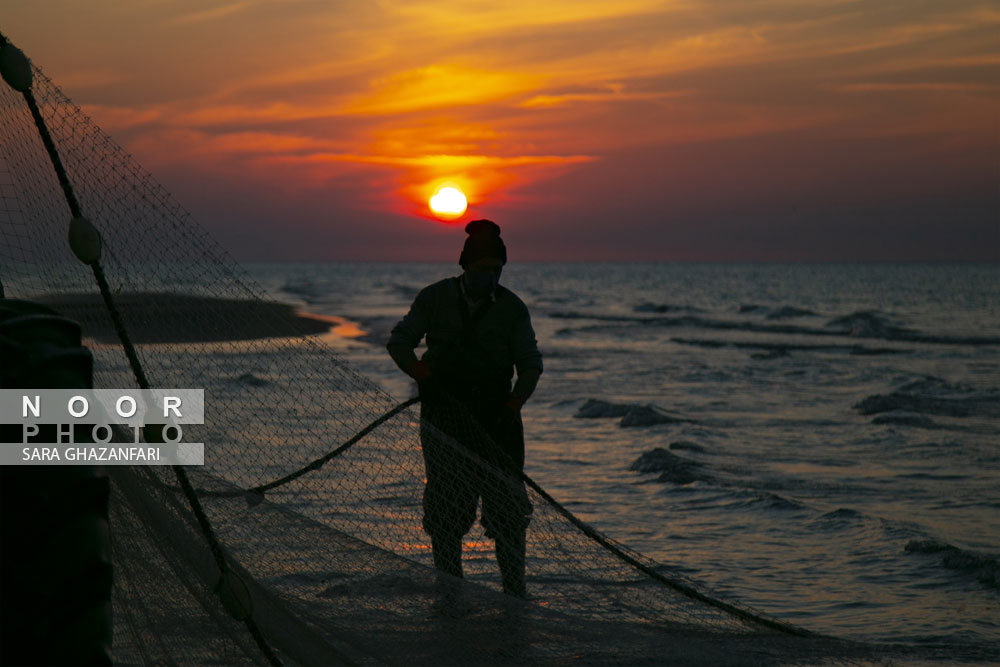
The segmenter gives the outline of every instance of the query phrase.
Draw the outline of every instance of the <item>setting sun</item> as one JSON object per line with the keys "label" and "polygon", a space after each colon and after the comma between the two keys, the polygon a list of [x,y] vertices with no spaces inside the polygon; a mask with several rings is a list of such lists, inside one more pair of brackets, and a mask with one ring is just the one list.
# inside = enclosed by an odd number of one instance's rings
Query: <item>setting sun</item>
{"label": "setting sun", "polygon": [[438,216],[444,218],[455,218],[460,216],[467,210],[467,198],[460,190],[454,187],[448,186],[439,188],[429,200],[429,207]]}

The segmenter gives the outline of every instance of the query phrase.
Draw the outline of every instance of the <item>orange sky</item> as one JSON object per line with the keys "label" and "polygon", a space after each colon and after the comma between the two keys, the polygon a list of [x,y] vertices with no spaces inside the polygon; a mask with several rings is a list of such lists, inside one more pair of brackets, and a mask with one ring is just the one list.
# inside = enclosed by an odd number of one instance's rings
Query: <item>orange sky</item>
{"label": "orange sky", "polygon": [[513,259],[823,260],[860,259],[1000,259],[1000,7],[984,2],[737,0],[488,2],[260,0],[217,2],[178,0],[4,2],[0,29],[228,246],[243,259],[454,259],[462,239],[461,227],[432,221],[425,201],[442,182],[459,184],[471,200],[466,219],[488,216],[502,225]]}

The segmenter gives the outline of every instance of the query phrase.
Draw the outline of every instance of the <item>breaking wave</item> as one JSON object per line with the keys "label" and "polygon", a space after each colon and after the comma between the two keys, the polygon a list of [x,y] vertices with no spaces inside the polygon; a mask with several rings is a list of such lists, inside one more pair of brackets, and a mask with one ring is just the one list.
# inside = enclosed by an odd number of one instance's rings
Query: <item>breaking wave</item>
{"label": "breaking wave", "polygon": [[767,319],[781,319],[815,316],[818,314],[813,311],[792,306],[785,306],[766,314]]}
{"label": "breaking wave", "polygon": [[271,385],[270,381],[252,372],[245,372],[231,381],[235,383],[255,387],[261,387]]}
{"label": "breaking wave", "polygon": [[740,349],[760,350],[764,353],[753,354],[753,358],[762,359],[767,359],[785,356],[794,351],[829,352],[838,352],[856,355],[882,355],[907,353],[909,350],[894,348],[883,348],[867,347],[860,345],[821,345],[736,341],[725,341],[721,340],[678,338],[674,337],[672,341],[680,344],[711,348],[718,348],[729,347]]}
{"label": "breaking wave", "polygon": [[706,453],[705,448],[695,443],[687,441],[680,441],[669,444],[669,450],[681,450],[692,451],[700,453]]}
{"label": "breaking wave", "polygon": [[409,299],[416,297],[421,288],[413,285],[397,283],[393,283],[392,288],[394,292],[403,296]]}
{"label": "breaking wave", "polygon": [[895,325],[885,316],[873,311],[860,311],[845,316],[833,319],[826,323],[826,327],[853,337],[896,339],[900,336],[909,336],[917,333],[917,332]]}
{"label": "breaking wave", "polygon": [[736,311],[741,314],[762,314],[768,319],[782,319],[812,316],[817,316],[818,314],[811,310],[792,306],[784,306],[777,308],[773,308],[758,304],[741,304]]}
{"label": "breaking wave", "polygon": [[618,404],[596,399],[588,399],[578,410],[574,416],[578,418],[620,418],[620,427],[638,427],[674,423],[686,423],[692,421],[671,415],[657,406],[649,404]]}
{"label": "breaking wave", "polygon": [[682,306],[670,304],[656,304],[649,302],[644,302],[637,305],[633,308],[633,312],[648,313],[658,313],[660,314],[670,312],[702,312],[701,309],[691,306]]}
{"label": "breaking wave", "polygon": [[938,378],[930,377],[908,383],[888,394],[878,394],[867,397],[853,406],[862,415],[878,414],[897,410],[922,415],[935,415],[953,417],[984,416],[989,417],[1000,417],[1000,391],[995,389],[977,390],[966,385],[952,384]]}
{"label": "breaking wave", "polygon": [[947,427],[937,423],[928,417],[920,415],[880,415],[872,420],[873,424],[879,425],[904,426],[934,430],[942,429]]}
{"label": "breaking wave", "polygon": [[940,556],[940,564],[945,568],[970,575],[982,584],[995,589],[1000,589],[1000,559],[958,548],[949,544],[932,540],[913,540],[906,544],[904,551],[908,553],[935,554]]}
{"label": "breaking wave", "polygon": [[660,473],[657,482],[683,485],[698,481],[704,481],[711,478],[704,472],[704,466],[694,461],[680,457],[662,448],[657,448],[644,453],[630,465],[630,470],[642,473]]}
{"label": "breaking wave", "polygon": [[287,281],[280,289],[280,291],[298,298],[308,304],[313,304],[329,295],[325,289],[311,281]]}
{"label": "breaking wave", "polygon": [[[1000,345],[1000,336],[962,336],[930,334],[896,325],[885,316],[872,311],[861,311],[830,320],[822,328],[790,324],[769,324],[756,321],[735,321],[688,315],[669,317],[648,317],[567,311],[552,311],[548,316],[556,319],[583,320],[612,323],[616,326],[629,324],[669,328],[683,327],[735,331],[812,336],[867,338],[899,342],[962,345]],[[563,334],[584,331],[597,331],[608,328],[608,324],[559,330]],[[807,312],[791,307],[784,307],[774,313]],[[740,312],[750,312],[747,306],[742,306]]]}

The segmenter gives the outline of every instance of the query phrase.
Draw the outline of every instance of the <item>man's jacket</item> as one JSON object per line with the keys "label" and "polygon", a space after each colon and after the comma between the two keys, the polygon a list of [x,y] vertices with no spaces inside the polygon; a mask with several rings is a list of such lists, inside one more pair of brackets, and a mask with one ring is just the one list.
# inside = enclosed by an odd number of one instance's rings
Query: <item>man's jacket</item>
{"label": "man's jacket", "polygon": [[542,362],[527,307],[513,292],[499,285],[495,288],[493,301],[487,300],[472,313],[459,286],[460,276],[439,281],[420,291],[407,314],[392,330],[388,345],[407,345],[413,350],[426,335],[427,350],[421,358],[429,364],[431,373],[454,388],[495,387],[504,382],[508,388],[515,366],[520,373],[529,368],[542,369]]}

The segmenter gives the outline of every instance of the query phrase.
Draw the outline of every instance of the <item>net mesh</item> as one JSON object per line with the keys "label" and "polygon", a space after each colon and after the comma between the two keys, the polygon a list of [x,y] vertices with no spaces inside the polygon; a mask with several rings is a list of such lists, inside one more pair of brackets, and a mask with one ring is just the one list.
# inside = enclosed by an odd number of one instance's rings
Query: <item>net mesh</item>
{"label": "net mesh", "polygon": [[[804,636],[734,602],[720,603],[670,568],[635,553],[582,525],[532,483],[523,492],[533,507],[527,531],[527,601],[503,595],[493,544],[478,523],[463,537],[464,580],[434,570],[429,538],[422,528],[425,466],[421,448],[432,443],[441,466],[474,471],[480,494],[520,498],[522,482],[479,456],[493,445],[459,404],[446,404],[434,421],[421,421],[419,404],[400,407],[385,391],[350,368],[315,332],[315,324],[272,302],[170,195],[35,68],[32,91],[84,214],[101,231],[104,247],[102,263],[112,295],[151,386],[206,389],[206,424],[184,427],[184,441],[205,443],[205,466],[186,469],[212,534],[208,535],[170,467],[112,467],[112,537],[114,565],[114,656],[119,664],[267,664],[270,660],[243,624],[228,613],[216,591],[220,573],[209,539],[219,544],[229,570],[245,584],[262,638],[284,664],[551,664],[578,663],[679,664],[846,664],[884,658],[869,648],[817,636]],[[71,214],[23,95],[0,84],[0,276],[7,296],[47,304],[80,323],[95,360],[95,387],[136,387],[136,379],[90,270],[74,258],[66,239]],[[313,464],[313,469],[272,488],[267,485]]]}

